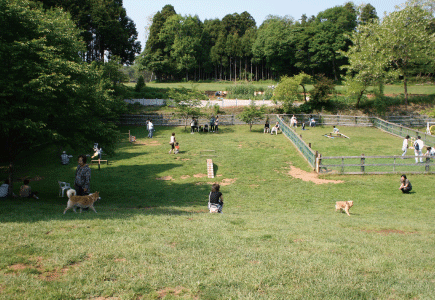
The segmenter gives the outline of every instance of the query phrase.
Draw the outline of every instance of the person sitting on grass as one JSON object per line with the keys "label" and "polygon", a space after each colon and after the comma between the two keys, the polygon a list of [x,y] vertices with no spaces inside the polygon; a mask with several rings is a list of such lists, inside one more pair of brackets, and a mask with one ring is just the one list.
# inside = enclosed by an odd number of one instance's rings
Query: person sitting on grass
{"label": "person sitting on grass", "polygon": [[32,192],[31,188],[29,185],[29,181],[30,180],[26,179],[23,181],[23,185],[20,188],[20,189],[19,193],[20,197],[25,198],[32,198],[39,199],[37,195],[37,192]]}
{"label": "person sitting on grass", "polygon": [[9,180],[7,179],[3,182],[5,183],[0,186],[0,198],[6,198],[8,196],[9,190]]}
{"label": "person sitting on grass", "polygon": [[270,133],[270,125],[268,120],[266,120],[264,127],[264,133]]}
{"label": "person sitting on grass", "polygon": [[403,174],[401,177],[401,185],[398,189],[402,191],[402,193],[408,193],[412,190],[412,186],[410,182],[407,178],[406,175]]}
{"label": "person sitting on grass", "polygon": [[433,147],[427,146],[426,149],[427,150],[425,154],[424,155],[424,156],[432,158],[435,157],[435,148]]}
{"label": "person sitting on grass", "polygon": [[212,185],[211,193],[210,191],[209,198],[208,207],[210,211],[210,213],[216,212],[218,213],[222,213],[223,204],[223,198],[222,193],[218,190],[220,190],[220,185],[216,183]]}
{"label": "person sitting on grass", "polygon": [[272,136],[275,131],[276,134],[276,136],[280,127],[279,124],[279,122],[276,122],[276,124],[273,128],[272,126],[271,134]]}

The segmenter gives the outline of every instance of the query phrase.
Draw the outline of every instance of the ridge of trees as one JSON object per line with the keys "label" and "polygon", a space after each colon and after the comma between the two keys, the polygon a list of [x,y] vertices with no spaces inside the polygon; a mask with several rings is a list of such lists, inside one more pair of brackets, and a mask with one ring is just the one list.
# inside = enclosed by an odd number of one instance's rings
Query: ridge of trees
{"label": "ridge of trees", "polygon": [[213,79],[218,80],[249,80],[276,79],[284,75],[291,76],[303,72],[312,75],[323,73],[337,80],[345,73],[340,67],[348,63],[347,57],[339,52],[348,50],[352,43],[348,36],[354,31],[357,25],[377,18],[376,12],[373,6],[369,4],[358,7],[349,2],[341,6],[335,6],[309,18],[304,14],[299,21],[289,17],[270,16],[257,28],[255,20],[248,12],[228,14],[222,20],[214,19],[201,21],[198,16],[182,16],[177,13],[172,5],[167,5],[154,15],[149,31],[149,36],[145,49],[137,60],[137,64],[143,68],[152,71],[156,76],[158,81],[203,80]]}

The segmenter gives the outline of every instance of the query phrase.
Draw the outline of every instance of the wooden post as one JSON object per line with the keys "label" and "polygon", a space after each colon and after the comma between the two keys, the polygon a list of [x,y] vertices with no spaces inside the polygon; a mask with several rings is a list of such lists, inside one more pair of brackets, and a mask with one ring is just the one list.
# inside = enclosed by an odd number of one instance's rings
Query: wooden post
{"label": "wooden post", "polygon": [[362,156],[361,159],[361,172],[364,173],[365,171],[365,165],[364,167],[365,161],[364,154],[360,155]]}
{"label": "wooden post", "polygon": [[430,171],[430,164],[429,166],[430,162],[430,157],[426,157],[426,160],[425,171],[428,172]]}
{"label": "wooden post", "polygon": [[311,143],[308,144],[308,145],[311,150]]}
{"label": "wooden post", "polygon": [[316,160],[315,169],[316,173],[319,173],[320,171],[321,156],[318,152],[317,150],[316,153]]}
{"label": "wooden post", "polygon": [[100,170],[100,157],[98,160],[98,170]]}

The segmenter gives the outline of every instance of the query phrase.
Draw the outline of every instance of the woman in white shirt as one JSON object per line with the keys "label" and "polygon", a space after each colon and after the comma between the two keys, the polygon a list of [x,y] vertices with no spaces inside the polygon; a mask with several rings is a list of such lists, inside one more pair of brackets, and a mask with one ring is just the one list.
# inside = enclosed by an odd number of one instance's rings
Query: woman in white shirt
{"label": "woman in white shirt", "polygon": [[174,152],[175,155],[175,145],[176,141],[175,137],[175,133],[172,133],[172,136],[171,136],[169,144],[171,145],[171,150],[169,151],[169,155],[172,152]]}

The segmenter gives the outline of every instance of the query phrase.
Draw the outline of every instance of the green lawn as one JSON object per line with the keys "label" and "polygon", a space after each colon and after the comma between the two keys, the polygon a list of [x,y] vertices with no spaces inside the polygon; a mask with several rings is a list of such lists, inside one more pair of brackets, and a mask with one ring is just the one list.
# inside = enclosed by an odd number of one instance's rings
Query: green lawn
{"label": "green lawn", "polygon": [[[291,166],[310,171],[306,163],[284,135],[273,136],[262,134],[262,126],[254,126],[251,133],[248,126],[223,126],[220,134],[190,134],[182,128],[158,127],[154,139],[147,139],[143,127],[129,128],[138,140],[137,145],[122,143],[108,166],[92,167],[91,190],[100,192],[102,200],[95,204],[98,214],[88,210],[79,215],[69,211],[63,216],[67,198],[59,198],[57,180],[73,182],[75,165],[61,166],[53,151],[48,150],[22,159],[17,167],[18,177],[43,177],[41,181],[31,181],[32,189],[39,191],[40,199],[1,199],[0,211],[0,299],[362,299],[432,299],[435,286],[435,234],[433,186],[433,176],[409,176],[415,192],[405,196],[398,190],[400,178],[396,175],[372,176],[328,176],[327,179],[345,181],[337,184],[317,184],[292,177],[288,174]],[[224,196],[224,215],[209,214],[206,208],[211,182],[219,182]],[[373,141],[364,151],[387,148],[400,152],[401,139],[383,134],[377,143]],[[333,210],[336,200],[354,200],[351,217]],[[179,155],[168,154],[170,132],[175,132],[181,151]],[[334,147],[326,137],[313,143],[313,148],[325,151]],[[213,159],[216,178],[205,178],[207,157]],[[326,130],[319,128],[319,132],[309,130],[302,133],[305,140]],[[357,133],[339,128],[355,142]],[[349,145],[357,155],[362,146]],[[373,131],[373,138],[378,138],[377,132]]]}

